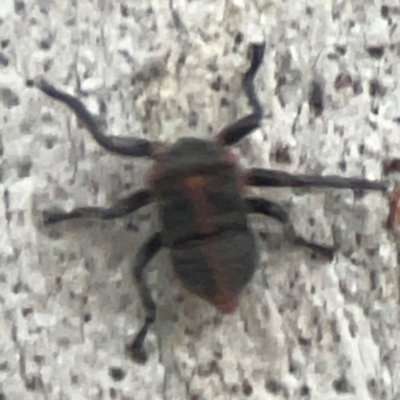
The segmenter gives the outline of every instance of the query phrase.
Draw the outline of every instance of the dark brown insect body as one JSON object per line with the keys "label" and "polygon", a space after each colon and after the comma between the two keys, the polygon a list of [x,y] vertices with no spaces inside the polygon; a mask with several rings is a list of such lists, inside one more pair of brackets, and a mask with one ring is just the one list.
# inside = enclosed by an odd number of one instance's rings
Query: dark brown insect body
{"label": "dark brown insect body", "polygon": [[193,138],[183,138],[173,145],[170,150],[160,158],[153,172],[152,186],[159,205],[162,228],[162,241],[164,246],[170,249],[172,264],[177,275],[184,285],[192,292],[212,303],[223,313],[235,311],[239,294],[252,277],[256,264],[256,253],[254,236],[247,223],[246,206],[242,196],[237,167],[231,154],[223,147],[212,142]]}
{"label": "dark brown insect body", "polygon": [[190,291],[213,304],[223,313],[233,312],[237,306],[239,295],[254,274],[257,262],[254,236],[248,225],[247,213],[256,213],[271,217],[283,223],[287,237],[294,244],[304,246],[326,257],[331,257],[334,249],[309,242],[296,235],[284,208],[276,203],[260,197],[244,197],[242,190],[244,185],[267,187],[306,187],[310,186],[378,190],[383,191],[387,189],[385,183],[363,179],[326,176],[294,175],[274,170],[254,168],[241,173],[235,159],[226,147],[235,144],[258,128],[262,119],[262,108],[254,90],[254,77],[262,62],[265,45],[251,45],[250,66],[243,78],[243,88],[252,108],[252,113],[227,126],[218,133],[214,142],[189,137],[180,139],[166,150],[159,150],[159,144],[143,139],[106,135],[80,100],[55,88],[43,79],[29,80],[27,86],[35,86],[47,95],[67,105],[84,124],[97,142],[108,150],[117,154],[134,157],[149,157],[155,159],[155,163],[149,174],[149,188],[137,191],[107,208],[77,208],[68,213],[52,210],[44,212],[44,221],[48,224],[70,219],[85,218],[96,218],[109,219],[123,216],[149,204],[156,199],[158,203],[162,229],[151,236],[138,251],[133,269],[133,273],[146,314],[144,325],[128,349],[133,358],[142,362],[146,359],[143,343],[149,329],[156,317],[156,305],[146,284],[144,269],[156,253],[163,247],[169,248],[174,270],[181,281]]}

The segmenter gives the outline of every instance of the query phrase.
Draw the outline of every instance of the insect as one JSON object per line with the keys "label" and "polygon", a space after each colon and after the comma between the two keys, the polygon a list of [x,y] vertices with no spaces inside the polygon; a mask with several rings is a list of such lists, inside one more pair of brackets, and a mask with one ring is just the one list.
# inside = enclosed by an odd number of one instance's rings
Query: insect
{"label": "insect", "polygon": [[148,179],[148,188],[137,191],[107,208],[86,207],[73,209],[70,213],[51,210],[44,211],[43,218],[47,224],[73,219],[88,218],[113,219],[133,212],[156,201],[162,228],[148,239],[138,251],[132,271],[146,316],[143,326],[127,349],[134,360],[145,363],[147,356],[144,347],[144,340],[156,317],[156,306],[146,282],[144,274],[146,266],[162,247],[169,249],[173,268],[178,278],[188,290],[212,304],[222,313],[232,313],[237,307],[240,294],[253,276],[258,260],[254,234],[249,226],[247,214],[254,213],[274,218],[283,224],[289,241],[329,258],[333,256],[334,249],[307,241],[296,234],[290,222],[288,214],[282,206],[272,201],[259,197],[245,197],[244,186],[267,187],[327,187],[387,191],[384,182],[334,176],[297,175],[269,169],[254,168],[242,171],[228,147],[235,144],[258,128],[262,120],[263,110],[255,91],[254,80],[264,57],[265,43],[249,45],[249,66],[242,79],[242,86],[252,110],[250,114],[225,127],[211,141],[190,137],[182,137],[169,147],[157,142],[137,138],[106,135],[81,101],[77,98],[59,90],[43,79],[28,80],[26,85],[36,87],[45,94],[69,107],[97,142],[106,149],[116,154],[131,157],[148,157],[154,160]]}

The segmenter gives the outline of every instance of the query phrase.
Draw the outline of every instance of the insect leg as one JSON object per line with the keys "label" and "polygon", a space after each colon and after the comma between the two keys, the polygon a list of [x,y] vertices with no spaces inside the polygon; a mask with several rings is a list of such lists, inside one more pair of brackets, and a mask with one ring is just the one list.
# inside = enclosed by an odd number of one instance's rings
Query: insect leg
{"label": "insect leg", "polygon": [[42,78],[26,81],[27,86],[31,87],[35,87],[50,97],[64,104],[71,109],[76,116],[85,126],[94,139],[103,147],[109,151],[122,155],[134,157],[151,157],[153,153],[155,143],[153,143],[145,139],[140,139],[131,137],[113,136],[109,136],[104,133],[93,115],[89,112],[85,106],[78,98],[59,90]]}
{"label": "insect leg", "polygon": [[274,187],[315,187],[338,188],[346,188],[354,190],[375,190],[384,192],[388,190],[388,184],[382,181],[373,181],[357,178],[347,178],[333,175],[327,176],[323,176],[301,175],[291,174],[281,171],[266,169],[254,168],[247,171],[246,184],[251,186]]}
{"label": "insect leg", "polygon": [[291,244],[305,247],[325,258],[332,259],[334,254],[334,248],[326,246],[319,245],[304,239],[298,236],[297,235],[290,221],[289,216],[285,209],[277,203],[261,198],[256,197],[254,198],[249,198],[245,199],[246,205],[249,213],[255,213],[264,215],[276,219],[284,225],[285,234]]}
{"label": "insect leg", "polygon": [[140,296],[146,315],[144,324],[132,343],[126,347],[127,351],[134,360],[143,363],[147,360],[147,356],[143,347],[143,343],[146,336],[151,325],[154,323],[156,315],[156,306],[154,301],[143,277],[143,273],[146,266],[161,248],[162,246],[161,232],[157,232],[144,244],[137,254],[133,272],[139,291]]}
{"label": "insect leg", "polygon": [[250,66],[246,73],[243,75],[242,85],[249,102],[253,110],[253,113],[244,117],[222,129],[217,135],[216,140],[223,145],[232,145],[238,142],[255,129],[259,127],[263,114],[263,110],[260,102],[256,94],[254,86],[254,78],[262,62],[265,50],[265,43],[261,44],[254,44],[250,46],[251,54]]}
{"label": "insect leg", "polygon": [[98,207],[82,207],[74,209],[69,212],[65,212],[54,210],[43,211],[43,220],[45,224],[51,224],[65,220],[83,218],[112,219],[120,217],[133,212],[151,203],[152,199],[152,193],[148,190],[144,189],[135,192],[132,194],[116,202],[115,204],[108,208]]}

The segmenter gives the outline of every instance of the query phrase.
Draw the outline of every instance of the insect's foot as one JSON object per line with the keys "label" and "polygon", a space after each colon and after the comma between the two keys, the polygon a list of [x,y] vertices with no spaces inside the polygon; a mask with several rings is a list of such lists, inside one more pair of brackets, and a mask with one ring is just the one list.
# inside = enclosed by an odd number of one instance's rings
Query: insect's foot
{"label": "insect's foot", "polygon": [[147,354],[143,347],[144,346],[137,346],[134,341],[132,344],[126,346],[126,351],[132,359],[138,363],[142,364],[146,363],[146,362],[148,358]]}
{"label": "insect's foot", "polygon": [[320,258],[324,259],[331,260],[334,258],[335,251],[335,247],[324,246],[309,242],[300,237],[296,237],[294,241],[295,246],[296,245],[305,247],[309,249],[315,254],[316,258]]}
{"label": "insect's foot", "polygon": [[335,250],[335,248],[331,247],[327,247],[314,244],[313,244],[309,246],[311,247],[310,248],[313,252],[316,258],[329,260],[330,261],[334,258]]}
{"label": "insect's foot", "polygon": [[315,249],[314,248],[314,252],[318,258],[326,259],[330,261],[334,258],[335,250],[334,248],[330,247],[317,246],[319,247]]}
{"label": "insect's foot", "polygon": [[54,210],[50,211],[43,211],[42,216],[43,221],[44,225],[50,225],[56,223],[65,219],[65,213],[59,212]]}
{"label": "insect's foot", "polygon": [[36,77],[38,78],[31,79],[27,79],[25,82],[27,87],[37,87],[35,88],[41,89],[41,88],[44,83],[45,86],[46,82],[40,77]]}
{"label": "insect's foot", "polygon": [[264,56],[265,50],[265,41],[264,43],[258,44],[253,44],[249,46],[249,50],[250,56],[249,58],[251,62],[250,66],[248,70],[245,74],[244,76],[244,80],[254,79],[253,78],[262,62]]}
{"label": "insect's foot", "polygon": [[252,56],[253,63],[257,66],[262,62],[265,51],[265,42],[257,44],[255,44],[251,45],[252,53],[253,51]]}

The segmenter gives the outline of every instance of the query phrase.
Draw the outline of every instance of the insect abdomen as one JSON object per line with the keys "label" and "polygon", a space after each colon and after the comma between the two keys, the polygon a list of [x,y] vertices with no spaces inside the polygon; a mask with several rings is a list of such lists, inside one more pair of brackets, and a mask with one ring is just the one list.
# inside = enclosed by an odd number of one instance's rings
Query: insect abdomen
{"label": "insect abdomen", "polygon": [[213,304],[221,311],[227,313],[235,310],[238,298],[242,290],[247,284],[253,275],[257,261],[256,251],[254,238],[250,230],[228,230],[219,235],[195,241],[188,242],[171,249],[171,259],[177,276],[187,289]]}
{"label": "insect abdomen", "polygon": [[226,168],[212,174],[198,174],[188,175],[176,181],[173,186],[163,190],[160,209],[164,235],[163,245],[170,248],[172,262],[177,276],[190,291],[207,300],[224,312],[233,311],[238,297],[241,291],[253,275],[256,263],[256,252],[253,234],[248,227],[244,202],[239,193],[235,175],[233,169]]}

